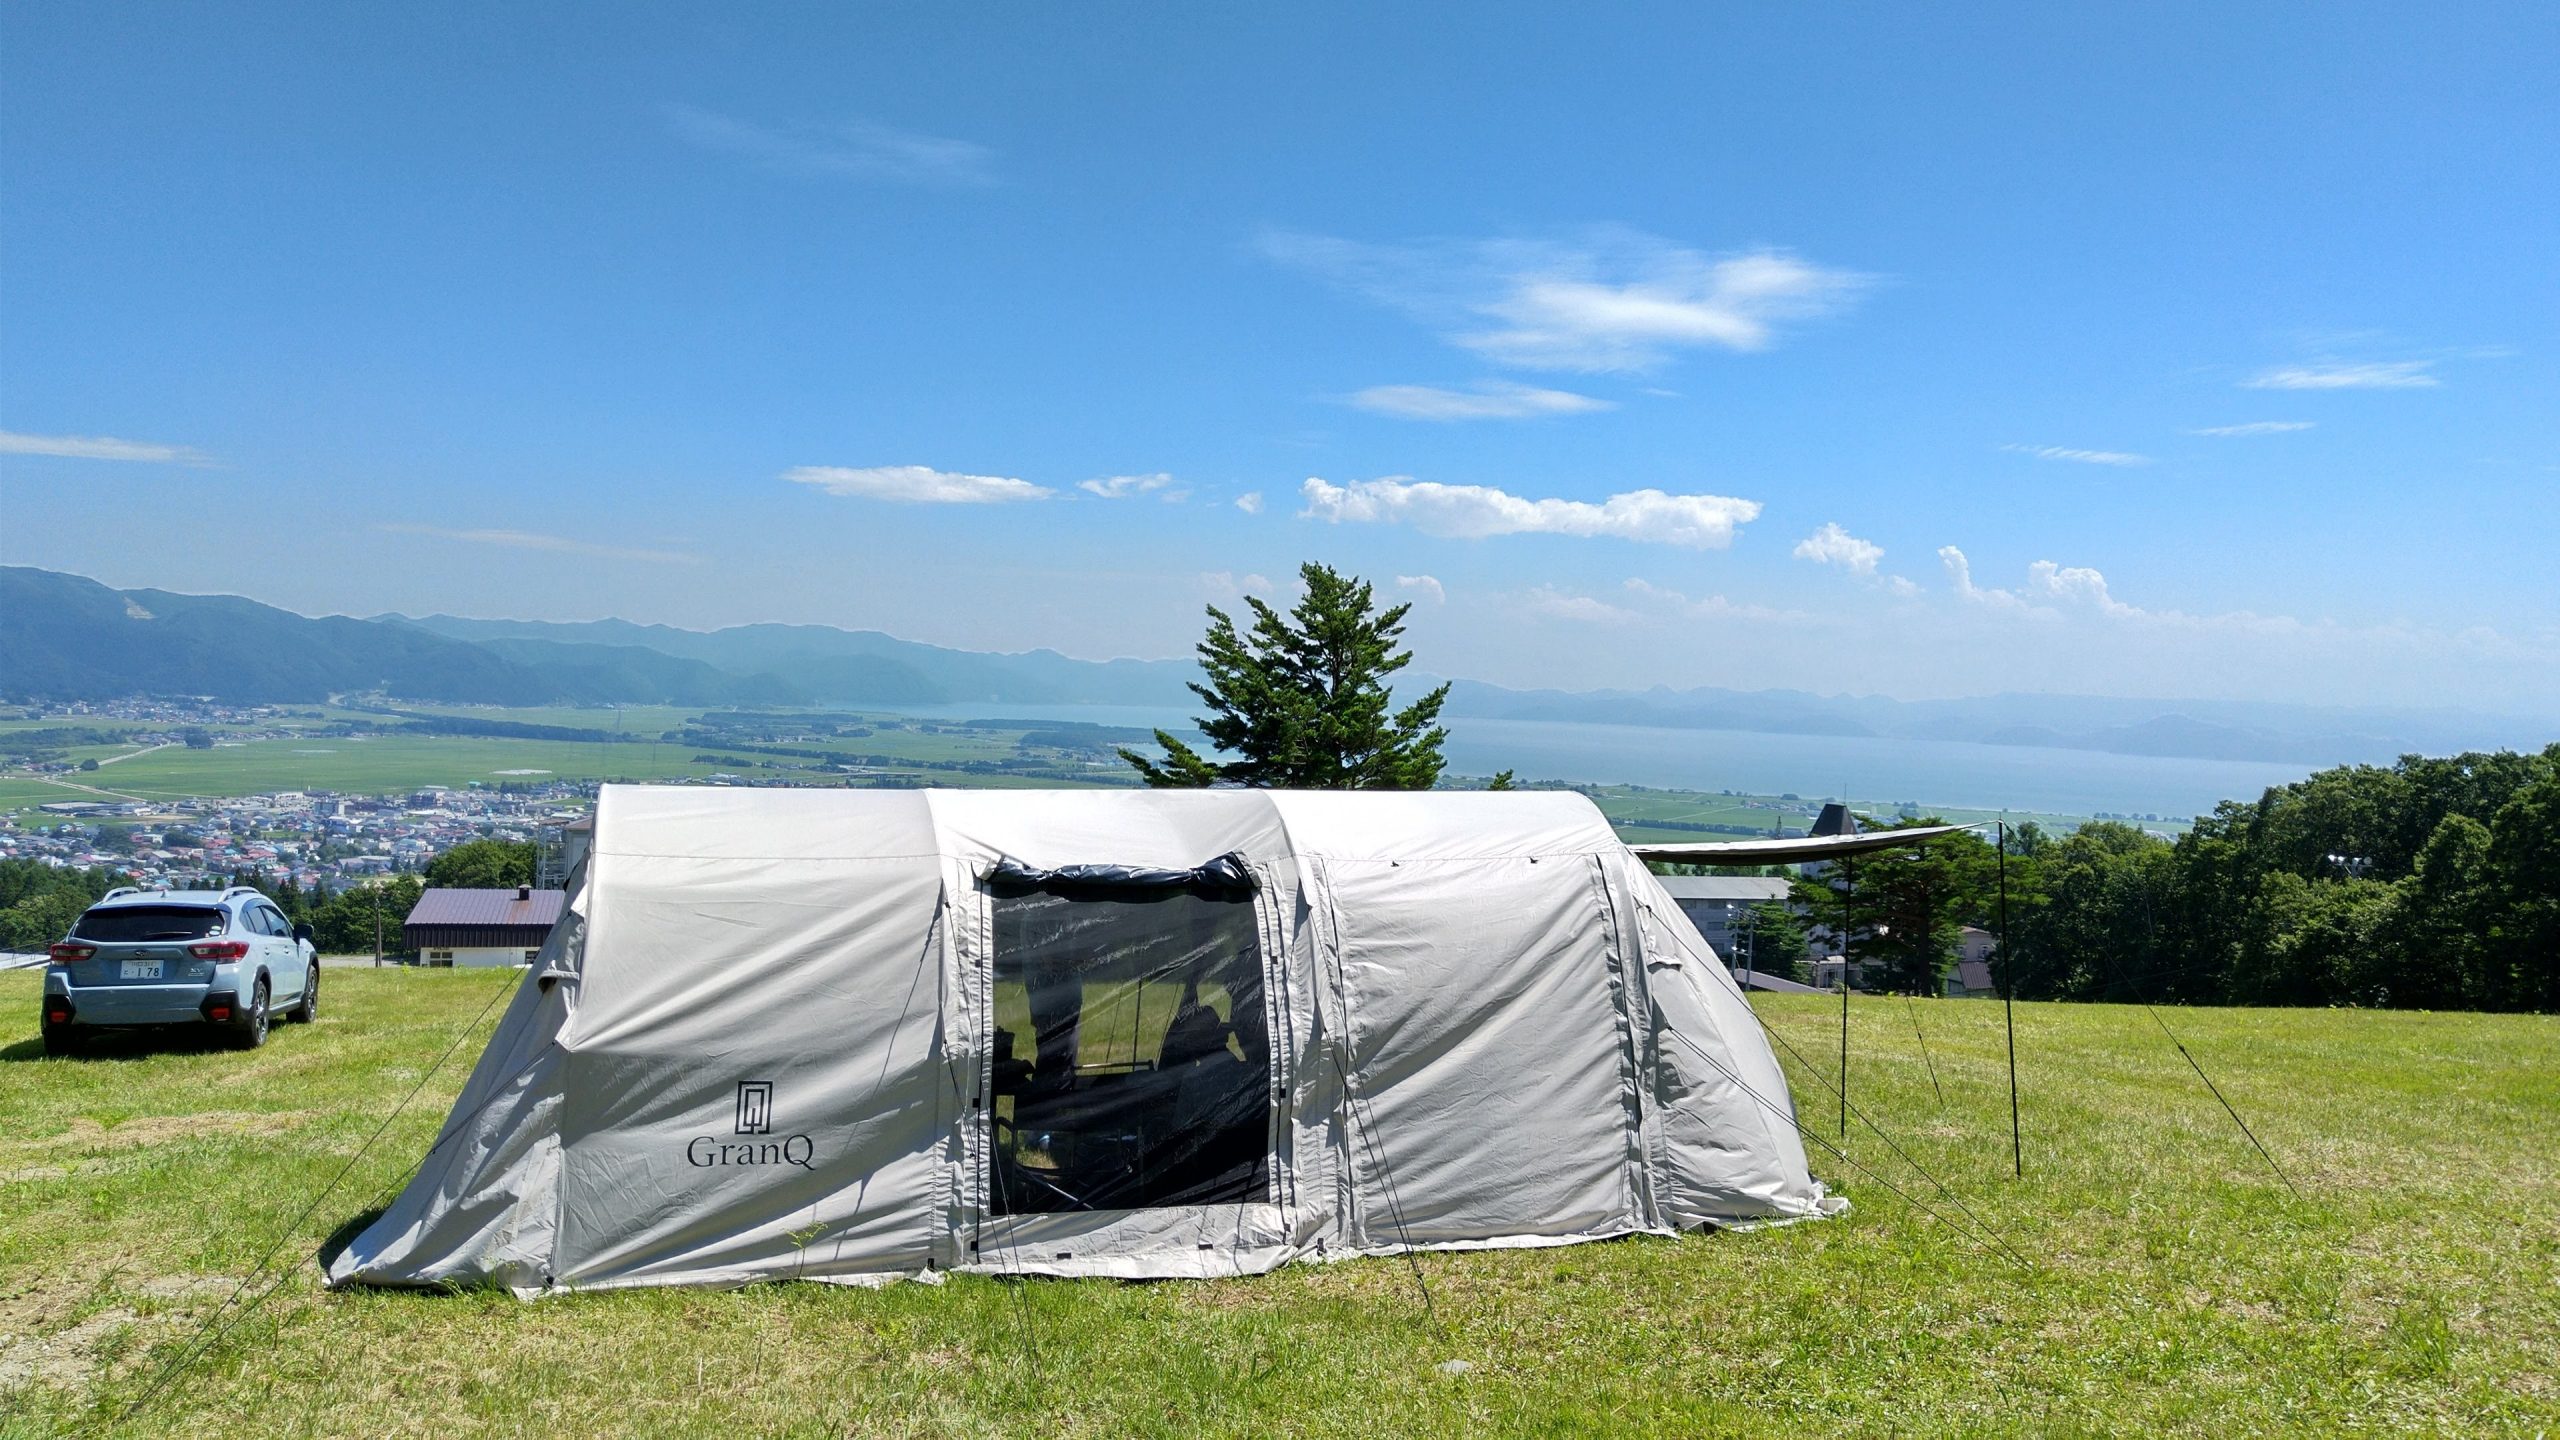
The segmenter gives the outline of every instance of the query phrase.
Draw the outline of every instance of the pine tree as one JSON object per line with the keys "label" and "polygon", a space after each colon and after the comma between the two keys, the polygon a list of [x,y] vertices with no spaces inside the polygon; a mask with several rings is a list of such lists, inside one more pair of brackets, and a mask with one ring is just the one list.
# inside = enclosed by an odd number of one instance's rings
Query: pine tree
{"label": "pine tree", "polygon": [[1152,786],[1174,788],[1229,783],[1260,787],[1339,789],[1426,789],[1440,777],[1446,730],[1435,723],[1450,688],[1444,684],[1400,710],[1393,710],[1388,678],[1411,663],[1411,655],[1397,646],[1409,604],[1377,612],[1371,585],[1311,562],[1300,569],[1305,594],[1285,617],[1257,598],[1247,597],[1253,624],[1245,633],[1220,608],[1209,606],[1210,629],[1197,649],[1207,682],[1190,687],[1213,712],[1196,721],[1216,749],[1237,758],[1214,762],[1161,729],[1155,736],[1165,755],[1155,761],[1123,748],[1119,752]]}

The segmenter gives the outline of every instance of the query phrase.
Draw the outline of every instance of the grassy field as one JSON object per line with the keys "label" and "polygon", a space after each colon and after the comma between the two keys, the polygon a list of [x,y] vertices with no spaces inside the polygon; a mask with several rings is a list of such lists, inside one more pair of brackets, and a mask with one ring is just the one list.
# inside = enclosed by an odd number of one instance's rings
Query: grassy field
{"label": "grassy field", "polygon": [[[773,777],[768,760],[798,767],[805,761],[677,741],[593,742],[384,733],[359,737],[323,736],[291,737],[190,749],[175,744],[137,755],[135,745],[73,748],[64,756],[101,760],[99,770],[62,775],[80,790],[23,775],[0,776],[0,813],[34,808],[44,802],[108,799],[90,790],[150,801],[316,789],[362,794],[394,793],[424,786],[550,780],[676,780],[725,772],[747,777]],[[1008,761],[1019,754],[1016,731],[923,730],[910,722],[861,737],[838,738],[819,746],[846,759],[886,757],[875,773],[912,775],[919,783],[983,786],[1056,785],[1066,782],[905,766],[897,762]],[[478,711],[534,724],[599,717],[586,712]],[[798,768],[784,773],[800,785],[842,783],[826,775]],[[719,756],[717,764],[696,761],[703,754]]]}
{"label": "grassy field", "polygon": [[[272,1300],[128,1424],[117,1413],[201,1325],[506,978],[471,972],[338,971],[320,1024],[280,1028],[266,1051],[131,1050],[69,1062],[37,1058],[33,976],[0,974],[0,1433],[592,1435],[1374,1435],[2537,1432],[2559,1429],[2560,1021],[2363,1012],[2175,1011],[2168,1016],[2301,1188],[2280,1185],[2141,1010],[2021,1006],[2028,1176],[2010,1179],[1998,1007],[1957,1001],[1917,1006],[1945,1103],[1939,1103],[1903,1001],[1855,1002],[1851,1095],[2025,1258],[2014,1261],[1924,1213],[1952,1207],[1854,1121],[1847,1153],[1914,1199],[1817,1150],[1817,1169],[1856,1201],[1843,1220],[1760,1232],[1424,1258],[1428,1313],[1403,1262],[1355,1262],[1235,1281],[1143,1285],[967,1280],[866,1291],[791,1284],[720,1293],[636,1292],[547,1301],[319,1291],[310,1257],[332,1230],[359,1219],[430,1139],[478,1041],[470,1041],[281,1253],[299,1264]],[[1775,1029],[1827,1069],[1837,1043],[1833,1000],[1767,1001]],[[1822,1083],[1790,1061],[1807,1124],[1829,1135],[1837,1114]]]}
{"label": "grassy field", "polygon": [[[651,736],[673,729],[705,712],[702,707],[647,706],[591,707],[562,706],[522,707],[455,705],[403,701],[396,708],[410,712]],[[384,717],[374,712],[331,709],[327,713],[333,717],[378,722]]]}
{"label": "grassy field", "polygon": [[[66,779],[145,799],[243,795],[293,789],[325,789],[368,794],[393,792],[430,784],[616,778],[673,778],[708,775],[721,770],[750,774],[760,757],[734,756],[717,765],[694,763],[695,748],[675,743],[637,744],[397,735],[359,738],[301,738],[268,740],[196,750],[172,746]],[[46,798],[85,798],[67,793]]]}
{"label": "grassy field", "polygon": [[[592,742],[382,733],[360,739],[316,734],[191,750],[174,745],[137,755],[138,747],[167,739],[166,727],[80,717],[40,721],[0,720],[0,730],[71,724],[135,732],[131,743],[64,748],[60,759],[100,761],[100,769],[61,777],[118,796],[155,801],[313,789],[380,795],[432,784],[455,786],[504,780],[678,780],[726,772],[775,779],[763,760],[803,766],[807,761],[675,741]],[[1126,782],[1116,765],[1087,772],[1052,751],[1024,751],[1021,728],[973,728],[942,721],[882,714],[865,718],[871,734],[792,742],[790,748],[813,749],[927,786],[1010,787]],[[1594,790],[1594,799],[1630,841],[1706,841],[1739,838],[1733,834],[1672,828],[1664,824],[1733,826],[1764,834],[1774,822],[1801,827],[1819,807],[1819,797],[1773,805],[1774,798],[1613,785]],[[418,705],[405,707],[423,714],[656,735],[702,715],[699,709],[672,707],[581,708]],[[0,777],[0,814],[31,810],[44,802],[108,798],[11,773]],[[313,720],[298,711],[272,720],[277,727],[317,729],[337,722],[380,723],[379,714],[319,707]],[[946,768],[958,764],[1001,764],[1027,755],[1053,774],[1046,778]],[[2071,829],[2085,817],[2021,813],[2007,817]],[[1941,810],[1942,818],[1962,822],[1991,819],[1999,811]],[[796,784],[837,783],[824,775],[802,769],[781,772]],[[694,763],[697,753],[719,754],[718,764]],[[1875,803],[1868,812],[1888,816],[1892,806]],[[2153,828],[2183,829],[2183,820]]]}

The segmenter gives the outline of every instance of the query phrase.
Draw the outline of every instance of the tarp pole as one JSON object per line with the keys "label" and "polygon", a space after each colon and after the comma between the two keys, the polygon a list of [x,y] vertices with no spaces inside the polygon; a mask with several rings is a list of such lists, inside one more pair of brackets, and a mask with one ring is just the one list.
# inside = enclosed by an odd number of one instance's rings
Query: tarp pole
{"label": "tarp pole", "polygon": [[1906,1007],[1914,1027],[1915,1036],[1932,1084],[1934,1094],[1940,1107],[1944,1105],[1943,1090],[1934,1069],[1934,1062],[1927,1048],[1925,1038],[1916,1009],[1916,998],[1906,991]]}
{"label": "tarp pole", "polygon": [[1854,861],[1844,856],[1842,862],[1844,878],[1843,927],[1841,939],[1841,1004],[1839,1058],[1840,1137],[1845,1142],[1848,1110],[1849,1012],[1850,981],[1853,950],[1851,939],[1854,927]]}
{"label": "tarp pole", "polygon": [[1999,823],[1997,855],[1999,944],[2004,1012],[2007,1034],[2008,1063],[2013,1135],[2013,1167],[2015,1178],[2023,1178],[2022,1138],[2016,1060],[2014,1018],[2014,962],[2009,931],[2005,858],[2009,836],[2004,819]]}

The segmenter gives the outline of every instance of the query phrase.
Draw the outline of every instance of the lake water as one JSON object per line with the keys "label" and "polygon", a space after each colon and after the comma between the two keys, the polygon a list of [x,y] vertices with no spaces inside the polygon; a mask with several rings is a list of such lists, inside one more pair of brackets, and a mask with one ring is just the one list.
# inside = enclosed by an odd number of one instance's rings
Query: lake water
{"label": "lake water", "polygon": [[[2130,756],[2091,751],[1878,737],[1842,737],[1461,717],[1447,721],[1451,734],[1446,750],[1452,771],[1479,776],[1510,768],[1521,778],[1824,797],[1845,794],[1861,802],[2087,814],[2100,811],[2184,819],[2207,811],[2223,799],[2254,799],[2267,787],[2301,779],[2314,767],[2288,762],[2245,762]],[[900,713],[938,719],[1018,718],[1192,730],[1188,711],[1142,707],[971,704],[898,707]]]}

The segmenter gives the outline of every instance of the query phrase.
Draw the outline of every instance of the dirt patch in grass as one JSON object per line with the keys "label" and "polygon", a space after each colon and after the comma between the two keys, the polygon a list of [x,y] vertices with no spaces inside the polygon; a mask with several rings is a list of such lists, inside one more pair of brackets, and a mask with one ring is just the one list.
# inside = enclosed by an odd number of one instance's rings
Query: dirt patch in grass
{"label": "dirt patch in grass", "polygon": [[106,1369],[112,1357],[100,1352],[128,1326],[160,1328],[186,1323],[235,1287],[237,1281],[221,1276],[171,1275],[141,1278],[124,1287],[142,1304],[114,1303],[80,1314],[104,1295],[117,1294],[112,1272],[103,1283],[39,1279],[27,1288],[0,1297],[0,1394],[31,1386],[66,1390],[86,1385]]}
{"label": "dirt patch in grass", "polygon": [[95,1352],[99,1345],[125,1326],[139,1319],[135,1312],[119,1307],[103,1310],[63,1330],[43,1335],[30,1335],[0,1343],[0,1392],[31,1386],[69,1388],[86,1383],[98,1369]]}
{"label": "dirt patch in grass", "polygon": [[65,1131],[32,1143],[53,1148],[80,1148],[94,1151],[142,1147],[215,1135],[251,1133],[291,1128],[312,1117],[309,1111],[260,1112],[210,1111],[178,1116],[139,1116],[109,1125],[86,1115],[71,1118]]}

